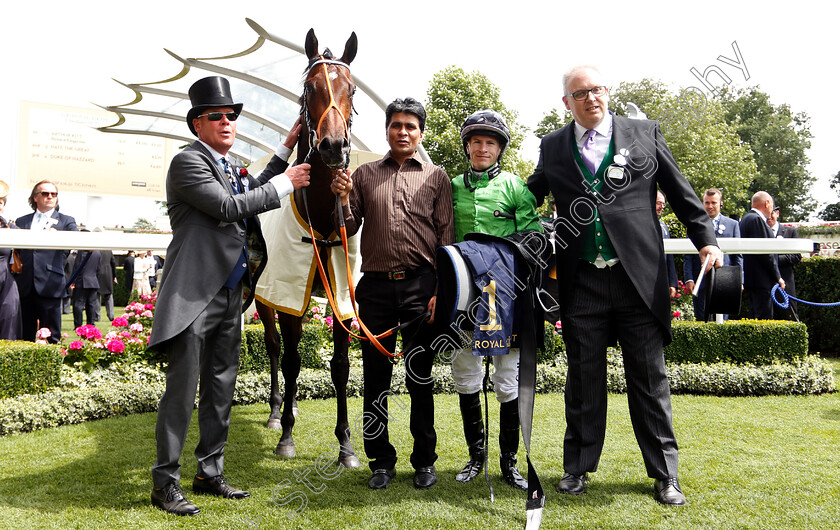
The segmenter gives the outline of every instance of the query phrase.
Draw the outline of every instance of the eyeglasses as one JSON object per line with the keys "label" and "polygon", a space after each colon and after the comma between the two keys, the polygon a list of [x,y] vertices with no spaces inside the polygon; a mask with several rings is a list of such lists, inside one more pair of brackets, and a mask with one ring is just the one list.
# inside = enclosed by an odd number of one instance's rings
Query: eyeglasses
{"label": "eyeglasses", "polygon": [[41,191],[38,193],[43,197],[47,198],[48,197],[57,197],[58,193],[59,192]]}
{"label": "eyeglasses", "polygon": [[197,118],[207,117],[209,121],[220,121],[223,115],[230,121],[234,121],[238,118],[238,114],[235,112],[229,112],[225,113],[219,112],[212,112],[197,116]]}
{"label": "eyeglasses", "polygon": [[588,93],[591,92],[593,96],[598,97],[602,96],[606,94],[608,90],[606,86],[597,86],[590,89],[579,90],[574,92],[570,94],[566,94],[566,96],[572,96],[574,100],[581,101],[585,100],[588,96]]}

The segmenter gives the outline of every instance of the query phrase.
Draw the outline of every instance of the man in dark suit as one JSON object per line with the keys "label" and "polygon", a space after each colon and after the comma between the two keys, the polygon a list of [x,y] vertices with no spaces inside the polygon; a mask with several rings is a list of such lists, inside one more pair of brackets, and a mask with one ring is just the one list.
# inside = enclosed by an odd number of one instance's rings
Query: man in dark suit
{"label": "man in dark suit", "polygon": [[[774,284],[778,283],[783,290],[786,284],[780,273],[777,254],[746,254],[743,259],[744,273],[744,290],[749,299],[749,318],[756,319],[773,319],[773,311],[770,293]],[[742,238],[774,238],[773,233],[767,221],[773,210],[773,199],[766,191],[758,191],[753,196],[751,200],[752,209],[744,215],[740,222],[740,230]]]}
{"label": "man in dark suit", "polygon": [[135,256],[135,251],[129,250],[123,262],[124,276],[124,286],[130,295],[132,290],[133,284],[134,266]]}
{"label": "man in dark suit", "polygon": [[[727,237],[732,238],[741,238],[740,229],[738,222],[721,214],[722,200],[722,192],[716,188],[710,188],[705,191],[703,199],[704,208],[708,214],[713,226],[717,238]],[[685,255],[684,262],[684,277],[687,289],[693,291],[695,284],[694,279],[699,277],[701,264],[698,254]],[[692,298],[696,321],[706,321],[705,306],[705,295],[706,285],[702,283],[697,297]],[[743,257],[739,254],[725,254],[723,263],[727,266],[738,266],[742,268],[742,284],[743,282]],[[724,320],[728,319],[730,315],[723,315]]]}
{"label": "man in dark suit", "polygon": [[[778,264],[781,276],[785,282],[785,291],[792,296],[796,296],[796,291],[794,274],[793,269],[795,265],[801,261],[801,254],[793,253],[795,254],[782,254],[778,255]],[[780,209],[778,206],[774,208],[768,223],[776,238],[799,238],[798,231],[795,227],[791,226],[782,225],[780,221]],[[774,303],[772,304],[774,319],[781,320],[799,320],[796,316],[796,301],[789,299],[789,306],[785,309]]]}
{"label": "man in dark suit", "polygon": [[[38,328],[49,328],[51,335],[47,341],[57,344],[61,338],[62,299],[65,295],[66,280],[64,272],[65,262],[69,252],[65,250],[20,249],[22,271],[16,277],[20,297],[24,340],[35,341]],[[41,230],[76,231],[77,227],[73,217],[59,213],[57,187],[51,181],[43,180],[34,186],[29,199],[33,212],[17,219],[16,223],[20,229]]]}
{"label": "man in dark suit", "polygon": [[101,304],[97,306],[95,318],[97,322],[100,318],[101,306],[104,305],[106,310],[106,315],[109,321],[113,321],[114,317],[114,307],[113,292],[116,281],[116,261],[111,250],[100,250],[101,260],[101,265],[99,279],[99,287],[98,291],[101,299]]}
{"label": "man in dark suit", "polygon": [[[240,500],[250,494],[228,485],[223,475],[224,448],[226,444],[241,341],[241,313],[252,300],[251,290],[265,265],[265,248],[256,214],[279,207],[282,197],[309,183],[309,164],[302,164],[279,174],[288,166],[282,157],[274,156],[265,171],[255,180],[227,156],[234,142],[241,103],[234,103],[227,78],[209,76],[194,83],[188,91],[192,106],[185,121],[198,140],[173,157],[167,176],[167,205],[173,232],[156,304],[156,316],[148,348],[163,350],[167,356],[166,390],[160,401],[156,427],[157,457],[153,470],[152,505],[177,515],[196,515],[200,510],[186,499],[180,487],[180,458],[188,430],[199,377],[201,382],[198,415],[200,438],[195,452],[198,463],[192,491]],[[287,139],[284,153],[287,157],[299,131],[297,125]]]}
{"label": "man in dark suit", "polygon": [[[667,253],[666,258],[666,263],[670,298],[674,299],[677,293],[678,281],[675,262],[673,256]],[[666,204],[666,198],[659,190],[657,193],[655,206],[657,217],[661,216]],[[659,222],[662,233],[663,239],[670,239],[670,234],[667,225],[659,218]]]}
{"label": "man in dark suit", "polygon": [[575,121],[542,138],[539,163],[527,183],[539,203],[550,192],[556,201],[558,218],[555,222],[561,317],[569,364],[565,397],[567,426],[564,442],[564,475],[557,489],[560,493],[580,494],[585,491],[588,473],[596,470],[604,442],[607,410],[606,348],[617,340],[623,353],[631,419],[649,476],[654,479],[655,499],[666,505],[683,505],[686,501],[677,479],[678,451],[672,424],[670,391],[665,369],[663,347],[670,339],[671,315],[667,272],[661,232],[654,206],[657,186],[663,191],[703,259],[708,255],[717,267],[723,261],[710,222],[691,186],[679,171],[656,122],[621,118],[608,113],[609,92],[599,71],[592,66],[575,67],[564,76],[565,102]]}
{"label": "man in dark suit", "polygon": [[[87,316],[86,324],[94,326],[98,319],[100,302],[99,293],[99,276],[101,272],[101,255],[99,250],[80,250],[77,254],[73,273],[71,274],[72,282],[71,286],[72,290],[74,325],[77,328],[83,325],[83,313]],[[82,231],[88,232],[84,228]]]}

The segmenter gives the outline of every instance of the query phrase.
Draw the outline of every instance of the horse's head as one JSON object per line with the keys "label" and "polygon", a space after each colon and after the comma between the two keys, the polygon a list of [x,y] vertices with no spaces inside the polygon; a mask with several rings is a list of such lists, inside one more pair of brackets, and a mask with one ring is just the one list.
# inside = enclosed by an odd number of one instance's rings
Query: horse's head
{"label": "horse's head", "polygon": [[305,49],[309,62],[304,81],[304,90],[302,98],[302,112],[310,135],[311,149],[316,147],[324,163],[332,169],[344,168],[348,159],[350,148],[350,131],[353,109],[352,100],[356,87],[349,69],[349,65],[355,57],[357,50],[357,38],[354,32],[346,43],[344,52],[340,59],[335,59],[328,48],[320,55],[317,51],[318,42],[314,30],[310,29],[306,36]]}

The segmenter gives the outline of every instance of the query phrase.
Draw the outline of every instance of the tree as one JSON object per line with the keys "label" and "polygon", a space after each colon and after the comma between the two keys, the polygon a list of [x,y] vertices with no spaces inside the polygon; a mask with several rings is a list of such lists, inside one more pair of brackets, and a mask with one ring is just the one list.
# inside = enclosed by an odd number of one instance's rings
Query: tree
{"label": "tree", "polygon": [[806,168],[810,160],[805,153],[811,144],[810,119],[806,113],[793,114],[788,104],[775,105],[770,102],[769,95],[754,87],[746,89],[733,89],[726,87],[721,96],[721,102],[725,111],[724,117],[728,123],[735,127],[742,140],[750,145],[753,151],[758,173],[749,187],[751,193],[761,190],[768,191],[789,220],[804,220],[816,209],[816,202],[809,194],[815,179]]}
{"label": "tree", "polygon": [[136,230],[140,230],[144,231],[155,230],[156,228],[154,224],[148,220],[144,218],[138,218],[133,227]]}
{"label": "tree", "polygon": [[[840,220],[840,202],[834,202],[836,203],[829,204],[824,207],[820,213],[820,218],[825,221],[836,221]],[[839,194],[840,194],[840,171],[838,171],[830,181],[830,186],[832,190]]]}
{"label": "tree", "polygon": [[571,114],[568,110],[563,110],[563,114],[560,115],[557,108],[552,108],[541,120],[534,131],[535,136],[541,139],[546,135],[554,130],[559,129],[566,125],[573,119]]}
{"label": "tree", "polygon": [[434,163],[444,168],[451,179],[463,173],[468,165],[460,135],[460,129],[467,117],[478,110],[491,109],[501,113],[505,118],[510,129],[511,140],[504,153],[501,162],[502,168],[525,179],[531,173],[535,164],[522,158],[519,152],[525,133],[525,128],[518,124],[518,112],[507,108],[501,101],[499,88],[478,71],[467,73],[459,67],[451,66],[434,75],[427,93],[427,120],[423,144]]}
{"label": "tree", "polygon": [[664,137],[680,169],[700,197],[707,188],[714,187],[722,190],[726,214],[743,214],[750,196],[749,186],[759,176],[750,147],[742,142],[734,126],[728,124],[725,119],[723,106],[715,100],[707,100],[700,91],[684,90],[678,95],[671,92],[662,82],[649,79],[644,79],[638,82],[623,82],[611,92],[610,108],[618,115],[626,116],[627,103],[634,102],[650,119],[659,120]]}

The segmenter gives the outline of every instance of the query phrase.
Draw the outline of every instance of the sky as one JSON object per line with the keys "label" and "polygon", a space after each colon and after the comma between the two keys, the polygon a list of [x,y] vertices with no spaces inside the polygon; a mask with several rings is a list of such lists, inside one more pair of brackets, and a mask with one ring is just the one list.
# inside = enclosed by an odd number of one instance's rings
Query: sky
{"label": "sky", "polygon": [[[827,181],[840,170],[840,162],[834,158],[840,136],[834,120],[838,113],[825,106],[840,78],[834,59],[838,47],[834,22],[823,2],[744,2],[711,0],[685,3],[650,1],[547,2],[534,0],[469,2],[430,0],[418,2],[324,0],[297,3],[255,0],[198,3],[149,0],[134,3],[92,0],[67,3],[50,0],[43,2],[18,2],[4,9],[4,30],[0,35],[5,65],[0,95],[11,112],[0,134],[0,178],[9,182],[16,168],[17,124],[21,100],[95,109],[95,105],[117,105],[129,102],[134,94],[111,79],[135,84],[168,78],[181,69],[163,48],[185,57],[216,57],[238,52],[253,44],[257,36],[244,21],[250,17],[271,33],[302,44],[308,28],[314,28],[321,44],[339,54],[352,30],[359,36],[359,51],[351,69],[387,101],[408,95],[423,100],[433,75],[450,65],[481,72],[500,88],[502,102],[519,112],[520,123],[532,130],[550,109],[562,106],[562,74],[577,64],[597,64],[611,85],[651,77],[676,90],[694,85],[713,97],[690,70],[705,71],[713,64],[726,74],[732,87],[759,86],[774,102],[808,114],[813,135],[809,170],[818,181],[811,193],[822,204],[838,200]],[[113,224],[131,225],[137,217],[153,217],[159,210],[148,200],[109,197],[103,203]],[[12,195],[5,213],[11,218],[29,212],[24,199]],[[538,141],[531,135],[522,154],[533,161],[538,159]],[[356,116],[354,124],[382,123],[382,115]],[[62,197],[62,211],[72,214],[73,201],[84,201],[84,197]],[[743,67],[735,67],[718,58],[738,59],[732,45],[736,43]],[[372,148],[385,150],[384,125]],[[718,86],[727,82],[713,74],[708,78]]]}

